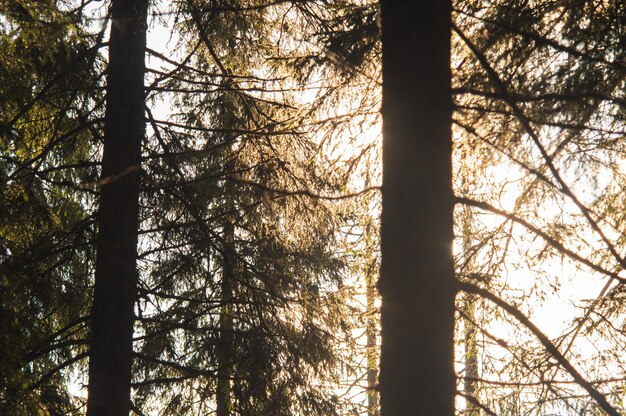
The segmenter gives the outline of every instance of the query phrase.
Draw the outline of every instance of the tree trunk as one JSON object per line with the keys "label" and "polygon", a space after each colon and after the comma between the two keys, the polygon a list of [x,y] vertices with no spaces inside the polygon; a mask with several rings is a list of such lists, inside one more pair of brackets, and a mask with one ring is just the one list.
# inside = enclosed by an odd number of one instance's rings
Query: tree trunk
{"label": "tree trunk", "polygon": [[[478,349],[475,329],[471,321],[474,317],[475,297],[467,293],[465,301],[464,313],[469,318],[465,321],[464,334],[464,359],[465,363],[464,380],[464,393],[467,398],[472,398],[477,399],[478,371]],[[473,402],[466,399],[466,416],[480,416],[480,408]]]}
{"label": "tree trunk", "polygon": [[[380,416],[379,395],[377,390],[379,362],[378,355],[378,313],[375,301],[377,295],[376,286],[379,269],[377,260],[372,255],[375,251],[374,247],[377,243],[373,241],[372,222],[370,218],[365,226],[363,237],[365,241],[365,247],[364,251],[367,256],[364,261],[365,265],[366,303],[366,337],[367,371],[367,416]],[[369,188],[371,184],[368,164],[366,175],[365,188]],[[366,209],[369,209],[367,202]]]}
{"label": "tree trunk", "polygon": [[232,358],[232,332],[233,328],[232,317],[232,291],[234,264],[235,260],[234,233],[234,225],[228,221],[224,227],[224,246],[221,291],[222,304],[220,313],[219,324],[219,338],[216,350],[216,355],[218,367],[217,374],[216,405],[216,416],[229,416],[232,408],[230,380],[232,376],[231,372]]}
{"label": "tree trunk", "polygon": [[383,60],[383,203],[381,236],[382,252],[382,267],[379,287],[382,298],[382,337],[380,387],[381,397],[381,415],[386,416],[426,415],[433,416],[450,416],[454,414],[455,378],[454,369],[454,313],[455,281],[452,257],[453,225],[453,195],[451,185],[451,116],[450,33],[451,1],[435,0],[427,2],[381,0]]}
{"label": "tree trunk", "polygon": [[[472,402],[469,398],[477,399],[478,377],[478,351],[477,336],[475,328],[475,309],[476,297],[468,292],[465,296],[462,310],[465,317],[464,324],[464,362],[465,366],[464,373],[464,393],[466,397],[466,416],[480,416],[480,410],[476,403]],[[473,217],[471,208],[463,205],[462,222],[462,241],[464,257],[464,271],[465,275],[473,273],[473,259],[471,251],[472,245],[472,227]]]}
{"label": "tree trunk", "polygon": [[94,298],[91,314],[91,337],[89,371],[89,386],[87,416],[128,416],[130,407],[131,375],[133,344],[134,305],[137,293],[137,275],[136,264],[137,256],[139,193],[141,146],[145,133],[144,105],[144,83],[146,38],[147,0],[113,0],[111,7],[111,33],[109,43],[109,61],[107,81],[107,97],[105,117],[100,206],[98,214],[99,228],[98,232]]}
{"label": "tree trunk", "polygon": [[367,404],[368,412],[368,416],[379,416],[378,393],[376,389],[378,378],[377,339],[376,305],[375,304],[376,294],[374,273],[371,267],[367,266],[366,273],[366,341],[367,365],[367,395],[368,399]]}

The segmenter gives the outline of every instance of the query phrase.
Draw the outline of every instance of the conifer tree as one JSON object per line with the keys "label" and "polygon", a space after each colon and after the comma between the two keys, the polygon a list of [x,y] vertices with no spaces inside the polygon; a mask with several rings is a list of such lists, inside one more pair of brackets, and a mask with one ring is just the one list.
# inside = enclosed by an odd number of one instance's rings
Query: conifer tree
{"label": "conifer tree", "polygon": [[83,28],[86,18],[80,8],[69,11],[51,2],[3,2],[0,6],[0,191],[0,353],[0,410],[6,415],[57,414],[77,414],[80,404],[70,393],[68,387],[70,371],[82,368],[87,350],[87,318],[89,304],[88,275],[93,259],[92,241],[93,225],[90,205],[94,199],[89,192],[81,189],[80,184],[93,182],[96,172],[95,166],[90,159],[91,145],[95,139],[92,130],[97,123],[99,94],[97,50],[102,39],[101,35],[92,35]]}

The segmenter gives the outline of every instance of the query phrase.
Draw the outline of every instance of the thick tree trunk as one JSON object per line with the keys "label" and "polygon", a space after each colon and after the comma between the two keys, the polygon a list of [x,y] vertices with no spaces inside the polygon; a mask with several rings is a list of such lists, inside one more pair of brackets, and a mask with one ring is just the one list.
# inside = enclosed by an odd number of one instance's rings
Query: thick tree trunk
{"label": "thick tree trunk", "polygon": [[455,378],[453,367],[454,357],[453,349],[455,281],[452,257],[453,225],[453,195],[451,185],[451,119],[450,30],[451,2],[447,0],[420,2],[413,0],[381,0],[383,59],[383,204],[381,238],[382,250],[382,267],[379,287],[382,298],[382,337],[380,386],[381,398],[381,412],[383,416],[406,416],[411,415],[450,416],[454,414]]}
{"label": "thick tree trunk", "polygon": [[144,84],[146,37],[147,0],[113,0],[111,8],[112,25],[109,46],[109,61],[107,83],[107,104],[105,118],[100,207],[98,212],[99,230],[98,234],[94,300],[91,315],[91,338],[89,372],[89,385],[87,416],[128,416],[130,407],[131,375],[133,344],[134,305],[137,293],[137,271],[138,211],[141,147],[145,132],[144,105]]}

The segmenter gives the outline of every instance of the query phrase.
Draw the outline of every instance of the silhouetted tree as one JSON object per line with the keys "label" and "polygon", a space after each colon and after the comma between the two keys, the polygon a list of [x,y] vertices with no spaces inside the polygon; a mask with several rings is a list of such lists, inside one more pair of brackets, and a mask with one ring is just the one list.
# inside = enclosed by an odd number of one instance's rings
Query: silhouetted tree
{"label": "silhouetted tree", "polygon": [[141,148],[145,133],[145,98],[144,83],[148,0],[112,0],[111,5],[111,32],[109,42],[109,59],[107,69],[107,89],[102,168],[98,214],[98,233],[96,251],[95,283],[93,305],[90,318],[91,334],[89,358],[89,388],[87,408],[87,416],[127,416],[130,410],[131,376],[134,326],[138,276],[137,265],[137,250],[139,223],[139,203],[141,156]]}
{"label": "silhouetted tree", "polygon": [[383,63],[383,189],[381,242],[382,246],[382,267],[379,285],[382,301],[382,340],[380,386],[382,416],[419,414],[454,415],[455,378],[453,367],[455,278],[452,257],[453,224],[451,113],[450,36],[451,1],[416,2],[382,0],[381,4]]}

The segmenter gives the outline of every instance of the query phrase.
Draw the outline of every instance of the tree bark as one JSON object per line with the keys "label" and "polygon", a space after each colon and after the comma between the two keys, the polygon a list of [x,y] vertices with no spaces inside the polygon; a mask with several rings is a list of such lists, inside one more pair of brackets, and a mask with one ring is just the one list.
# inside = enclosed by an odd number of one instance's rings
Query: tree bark
{"label": "tree bark", "polygon": [[[474,318],[474,304],[476,300],[474,296],[467,295],[465,301],[466,303],[464,313],[469,319],[466,318],[464,330],[464,362],[465,366],[464,375],[464,391],[465,397],[477,399],[478,371],[478,349],[475,329],[470,319]],[[480,416],[480,407],[470,400],[466,400],[466,416]]]}
{"label": "tree bark", "polygon": [[405,416],[409,415],[450,416],[454,414],[455,379],[454,368],[454,313],[455,281],[452,254],[454,201],[451,183],[451,116],[450,33],[451,1],[435,0],[427,2],[381,0],[383,60],[383,203],[381,236],[382,252],[382,267],[379,287],[382,298],[382,337],[380,387],[382,416]]}
{"label": "tree bark", "polygon": [[144,109],[145,105],[144,84],[147,12],[148,0],[113,0],[111,6],[111,33],[109,43],[109,62],[107,78],[107,95],[105,119],[100,204],[98,215],[98,231],[94,297],[91,315],[91,333],[87,416],[127,416],[130,410],[131,374],[133,345],[134,305],[137,294],[137,252],[141,146],[145,133]]}
{"label": "tree bark", "polygon": [[224,226],[224,246],[221,291],[222,305],[219,320],[219,338],[216,350],[218,368],[217,373],[216,404],[216,416],[229,416],[232,410],[231,389],[231,368],[233,360],[232,353],[232,335],[233,325],[232,318],[233,298],[232,289],[234,273],[235,253],[235,234],[234,225],[230,222],[226,222]]}
{"label": "tree bark", "polygon": [[[463,381],[465,398],[467,398],[465,411],[467,416],[480,416],[480,408],[472,399],[477,400],[478,381],[478,351],[477,336],[475,326],[475,311],[476,297],[470,294],[465,294],[464,301],[462,308],[462,315],[464,315],[464,364],[465,364]],[[473,217],[471,208],[467,206],[462,206],[462,242],[464,257],[464,271],[465,275],[473,273],[473,257],[471,252],[472,244],[472,229]]]}
{"label": "tree bark", "polygon": [[[372,222],[371,219],[365,226],[363,237],[365,246],[364,252],[368,254],[364,260],[365,264],[366,306],[366,337],[367,371],[367,416],[380,416],[379,395],[377,390],[378,380],[379,361],[378,356],[378,311],[375,303],[377,294],[376,286],[379,268],[376,259],[372,257],[376,243],[373,241]],[[369,188],[371,184],[369,170],[369,166],[367,166],[368,170],[366,173],[365,188]]]}

